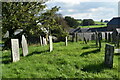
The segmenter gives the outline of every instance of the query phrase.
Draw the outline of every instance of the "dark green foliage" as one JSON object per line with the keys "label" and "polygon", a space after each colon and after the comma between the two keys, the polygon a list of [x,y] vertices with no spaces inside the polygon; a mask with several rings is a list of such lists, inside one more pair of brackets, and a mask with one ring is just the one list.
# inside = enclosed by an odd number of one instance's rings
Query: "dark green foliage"
{"label": "dark green foliage", "polygon": [[75,28],[79,26],[80,25],[78,21],[77,23],[77,20],[69,16],[66,16],[65,19],[66,20],[68,25],[73,28]]}
{"label": "dark green foliage", "polygon": [[91,19],[84,19],[81,24],[82,26],[86,26],[93,25],[95,24],[93,20]]}

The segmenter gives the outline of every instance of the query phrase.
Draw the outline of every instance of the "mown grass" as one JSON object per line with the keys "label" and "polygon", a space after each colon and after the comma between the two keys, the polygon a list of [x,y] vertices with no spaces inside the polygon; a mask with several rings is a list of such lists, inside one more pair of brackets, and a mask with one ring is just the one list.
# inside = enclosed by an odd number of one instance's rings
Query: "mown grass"
{"label": "mown grass", "polygon": [[21,57],[20,58],[21,60],[17,62],[13,63],[10,62],[11,58],[10,59],[11,54],[10,51],[3,51],[2,56],[2,78],[62,78],[60,77],[65,78],[112,78],[114,79],[118,77],[118,59],[119,55],[114,55],[114,61],[113,68],[111,69],[105,67],[104,64],[104,51],[105,43],[102,43],[102,48],[100,52],[98,49],[95,45],[95,42],[91,42],[87,44],[83,44],[83,42],[77,42],[71,43],[73,42],[68,42],[68,46],[65,46],[63,41],[59,43],[54,43],[54,50],[51,52],[48,51],[49,47],[50,46],[38,46],[40,45],[29,46],[29,52],[28,56],[24,57],[22,57],[22,52],[20,48]]}

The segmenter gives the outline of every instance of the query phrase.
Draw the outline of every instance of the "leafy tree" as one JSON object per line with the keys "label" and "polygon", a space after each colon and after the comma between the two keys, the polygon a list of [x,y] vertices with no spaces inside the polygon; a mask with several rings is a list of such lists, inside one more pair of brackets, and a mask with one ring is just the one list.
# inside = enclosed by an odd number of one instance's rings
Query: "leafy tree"
{"label": "leafy tree", "polygon": [[93,25],[95,24],[93,20],[91,19],[84,19],[81,24],[82,25],[84,26]]}
{"label": "leafy tree", "polygon": [[27,34],[29,37],[29,35],[33,35],[37,34],[40,30],[39,26],[37,26],[37,24],[36,20],[38,20],[38,17],[35,16],[38,15],[40,11],[43,11],[46,6],[47,5],[42,5],[45,3],[43,2],[3,2],[2,5],[2,30],[3,36],[7,30],[8,32],[9,30],[9,38],[5,39],[4,38],[5,44],[5,48],[10,48],[10,39],[13,38],[20,38],[20,35],[15,36],[13,33],[18,29],[23,29],[23,32]]}
{"label": "leafy tree", "polygon": [[75,28],[79,26],[79,22],[77,22],[77,20],[69,16],[66,16],[65,19],[67,23],[70,27]]}

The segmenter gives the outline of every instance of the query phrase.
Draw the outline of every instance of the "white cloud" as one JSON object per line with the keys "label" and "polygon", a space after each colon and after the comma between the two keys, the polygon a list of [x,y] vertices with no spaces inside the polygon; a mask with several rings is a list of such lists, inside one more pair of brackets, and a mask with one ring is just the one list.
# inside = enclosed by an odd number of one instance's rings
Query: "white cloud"
{"label": "white cloud", "polygon": [[69,9],[66,11],[71,12],[76,12],[76,10],[74,9]]}

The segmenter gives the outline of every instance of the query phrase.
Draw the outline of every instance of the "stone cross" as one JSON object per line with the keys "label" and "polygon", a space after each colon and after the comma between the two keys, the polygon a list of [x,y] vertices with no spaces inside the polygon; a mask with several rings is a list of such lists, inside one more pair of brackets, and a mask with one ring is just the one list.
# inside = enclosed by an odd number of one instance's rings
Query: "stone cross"
{"label": "stone cross", "polygon": [[42,37],[40,35],[40,44],[42,47]]}
{"label": "stone cross", "polygon": [[65,38],[65,44],[67,47],[67,35]]}
{"label": "stone cross", "polygon": [[52,36],[49,36],[49,45],[50,43],[49,48],[50,52],[53,51],[53,47]]}
{"label": "stone cross", "polygon": [[19,61],[20,60],[19,47],[19,43],[18,39],[11,39],[11,43],[12,53],[12,61],[15,62]]}
{"label": "stone cross", "polygon": [[28,54],[28,48],[27,41],[24,35],[22,35],[22,42],[21,40],[22,46],[23,56],[29,55]]}
{"label": "stone cross", "polygon": [[114,52],[114,46],[107,44],[106,43],[105,52],[105,65],[110,68],[114,67],[113,66],[113,62]]}

